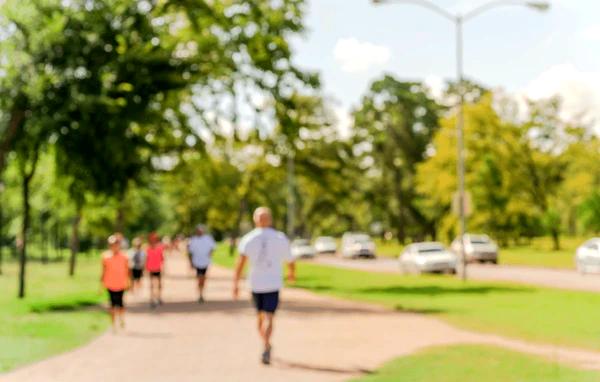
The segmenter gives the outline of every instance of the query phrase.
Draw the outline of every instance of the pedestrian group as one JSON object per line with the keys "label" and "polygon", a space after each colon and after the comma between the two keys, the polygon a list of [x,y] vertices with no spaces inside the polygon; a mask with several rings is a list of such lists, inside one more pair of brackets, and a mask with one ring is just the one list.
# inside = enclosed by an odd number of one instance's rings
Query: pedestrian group
{"label": "pedestrian group", "polygon": [[[199,304],[205,303],[204,293],[208,271],[216,244],[205,225],[199,224],[185,246],[183,238],[176,238],[173,242],[167,238],[160,239],[157,233],[151,232],[147,237],[147,245],[140,236],[132,239],[132,247],[128,252],[124,247],[125,240],[121,233],[112,234],[107,240],[108,248],[102,257],[102,272],[101,281],[108,294],[110,305],[109,309],[113,330],[125,327],[124,312],[124,292],[129,291],[135,294],[141,289],[144,270],[148,273],[150,284],[150,307],[154,309],[163,304],[162,293],[163,286],[162,277],[165,271],[165,261],[169,254],[185,249],[188,253],[190,264],[196,274]],[[271,364],[271,338],[273,331],[275,314],[279,305],[279,293],[283,285],[283,263],[287,264],[289,282],[295,282],[295,264],[291,255],[290,243],[286,235],[272,227],[272,214],[268,207],[260,207],[255,210],[253,217],[255,228],[240,239],[238,246],[239,256],[236,263],[233,281],[233,299],[238,300],[240,293],[239,283],[243,275],[245,267],[249,265],[247,280],[257,314],[257,328],[263,344],[260,360],[265,365]]]}

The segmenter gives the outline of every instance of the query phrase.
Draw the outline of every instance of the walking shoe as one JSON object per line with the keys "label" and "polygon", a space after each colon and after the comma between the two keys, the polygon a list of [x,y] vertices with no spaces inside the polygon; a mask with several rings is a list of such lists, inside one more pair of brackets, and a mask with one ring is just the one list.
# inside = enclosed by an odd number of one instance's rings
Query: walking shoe
{"label": "walking shoe", "polygon": [[201,295],[198,300],[198,303],[202,304],[203,303],[206,301],[204,299]]}
{"label": "walking shoe", "polygon": [[271,347],[270,347],[266,349],[262,354],[261,360],[262,364],[266,365],[270,365],[271,361]]}

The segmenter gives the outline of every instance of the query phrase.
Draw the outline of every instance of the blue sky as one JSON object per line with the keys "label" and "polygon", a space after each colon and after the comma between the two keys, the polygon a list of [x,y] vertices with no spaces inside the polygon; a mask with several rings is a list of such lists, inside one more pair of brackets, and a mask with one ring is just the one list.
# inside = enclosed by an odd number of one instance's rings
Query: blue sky
{"label": "blue sky", "polygon": [[[553,0],[551,11],[541,13],[522,7],[505,7],[492,10],[470,21],[465,27],[465,71],[467,76],[491,87],[504,89],[517,97],[541,98],[559,94],[565,99],[565,117],[588,111],[590,116],[600,120],[600,16],[600,0]],[[452,79],[455,75],[455,45],[453,24],[439,16],[417,6],[401,4],[372,5],[369,0],[309,0],[307,30],[303,39],[294,40],[296,61],[301,67],[321,71],[325,94],[339,100],[338,111],[342,115],[358,102],[372,80],[387,72],[404,79],[426,80],[435,87],[444,79]],[[490,0],[432,0],[437,4],[453,12],[465,12]]]}

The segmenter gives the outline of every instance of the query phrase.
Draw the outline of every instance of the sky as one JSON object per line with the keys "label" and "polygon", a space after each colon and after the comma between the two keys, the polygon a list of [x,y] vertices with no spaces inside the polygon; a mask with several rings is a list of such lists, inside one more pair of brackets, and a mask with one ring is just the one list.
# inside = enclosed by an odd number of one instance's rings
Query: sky
{"label": "sky", "polygon": [[[347,131],[350,109],[357,105],[371,82],[387,72],[401,79],[426,81],[435,91],[440,89],[444,81],[456,78],[455,37],[453,23],[419,6],[404,4],[373,5],[369,0],[307,0],[309,4],[306,22],[307,30],[301,38],[292,40],[297,63],[301,68],[320,71],[325,94],[335,100],[335,108],[342,131]],[[464,27],[464,69],[467,77],[495,89],[502,89],[520,99],[526,98],[539,99],[559,95],[563,98],[563,116],[568,119],[581,115],[595,125],[596,132],[600,132],[600,16],[600,0],[550,0],[551,10],[542,13],[522,6],[509,6],[493,9],[469,21]],[[431,0],[437,5],[453,13],[464,13],[490,1],[488,0]]]}

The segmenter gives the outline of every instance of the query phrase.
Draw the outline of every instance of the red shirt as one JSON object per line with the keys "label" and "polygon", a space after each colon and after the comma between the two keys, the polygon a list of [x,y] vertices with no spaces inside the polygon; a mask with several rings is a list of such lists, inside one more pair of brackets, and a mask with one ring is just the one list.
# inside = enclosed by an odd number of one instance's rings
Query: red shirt
{"label": "red shirt", "polygon": [[159,244],[153,246],[149,246],[146,250],[146,269],[150,272],[161,272],[164,260],[164,254],[163,256],[164,249],[163,245]]}

